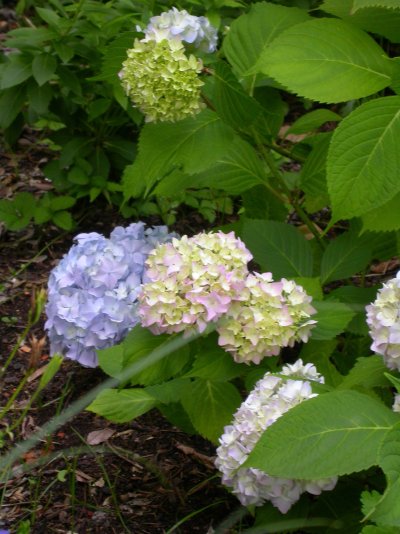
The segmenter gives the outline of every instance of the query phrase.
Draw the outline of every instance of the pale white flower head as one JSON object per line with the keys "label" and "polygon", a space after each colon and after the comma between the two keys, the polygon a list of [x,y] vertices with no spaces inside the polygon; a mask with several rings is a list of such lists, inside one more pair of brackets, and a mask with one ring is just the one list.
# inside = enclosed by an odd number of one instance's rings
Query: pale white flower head
{"label": "pale white flower head", "polygon": [[232,424],[225,427],[224,432],[219,441],[220,445],[217,450],[216,466],[222,472],[222,482],[230,488],[244,506],[252,505],[261,506],[268,500],[283,513],[287,512],[305,491],[317,496],[324,490],[332,490],[337,481],[337,477],[320,480],[298,480],[273,477],[258,469],[239,467],[244,463],[265,430],[288,410],[307,399],[316,396],[311,387],[312,381],[323,383],[324,379],[312,364],[303,364],[302,360],[298,360],[295,364],[284,366],[281,373],[288,379],[267,372],[262,379],[257,382],[254,388],[235,414]]}
{"label": "pale white flower head", "polygon": [[366,307],[367,315],[367,323],[369,327],[369,332],[373,341],[371,349],[382,356],[387,367],[393,370],[400,370],[400,270],[396,277],[386,282],[378,292],[376,300],[371,304]]}
{"label": "pale white flower head", "polygon": [[[157,16],[152,17],[147,27],[143,30],[145,34],[145,40],[153,40],[159,42],[165,39],[172,41],[182,41],[192,45],[202,51],[211,53],[216,50],[218,38],[217,31],[210,23],[206,17],[199,17],[191,15],[185,10],[180,11],[174,7],[172,9]],[[142,31],[139,27],[137,31]]]}

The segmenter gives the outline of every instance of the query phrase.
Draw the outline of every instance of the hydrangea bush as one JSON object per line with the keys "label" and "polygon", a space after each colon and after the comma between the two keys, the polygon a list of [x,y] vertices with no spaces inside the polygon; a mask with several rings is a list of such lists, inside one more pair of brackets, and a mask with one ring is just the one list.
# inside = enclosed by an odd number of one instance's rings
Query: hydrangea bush
{"label": "hydrangea bush", "polygon": [[274,283],[271,273],[255,274],[248,275],[241,293],[241,299],[233,302],[221,324],[217,329],[219,336],[219,345],[232,354],[235,361],[247,363],[252,362],[258,364],[265,357],[278,355],[283,347],[293,347],[296,341],[307,342],[312,328],[317,322],[309,317],[317,311],[311,305],[311,298],[302,287],[291,281],[283,279]]}
{"label": "hydrangea bush", "polygon": [[169,241],[173,234],[169,234],[166,227],[162,226],[146,229],[144,223],[132,223],[128,228],[118,227],[113,230],[109,239],[95,232],[87,234],[79,234],[75,239],[76,243],[53,270],[50,275],[48,286],[48,302],[46,308],[47,320],[45,326],[49,337],[51,354],[60,353],[88,367],[95,367],[97,363],[96,350],[111,346],[119,342],[139,320],[136,310],[137,298],[143,278],[145,261],[149,253],[157,244]]}
{"label": "hydrangea bush", "polygon": [[376,300],[366,308],[367,312],[367,322],[373,342],[370,349],[383,356],[385,363],[389,369],[400,370],[400,272],[398,272],[396,277],[386,282],[378,292]]}
{"label": "hydrangea bush", "polygon": [[232,302],[244,298],[243,291],[248,270],[247,264],[253,257],[240,239],[235,237],[234,233],[202,233],[189,238],[185,235],[180,239],[174,238],[172,242],[161,245],[151,252],[147,261],[146,282],[139,296],[139,306],[138,311],[142,325],[149,328],[154,334],[198,331],[203,333],[208,323],[216,321],[227,312]]}
{"label": "hydrangea bush", "polygon": [[319,480],[296,480],[273,477],[264,472],[257,469],[241,467],[264,431],[286,412],[298,404],[317,395],[312,390],[312,381],[323,383],[324,379],[316,370],[315,366],[311,364],[304,365],[301,359],[294,364],[283,366],[281,373],[283,377],[275,376],[268,371],[256,384],[254,388],[235,414],[231,425],[226,426],[220,440],[220,445],[217,450],[217,458],[215,464],[222,474],[222,482],[231,489],[244,506],[253,505],[260,506],[268,500],[283,513],[286,513],[305,491],[318,496],[323,490],[332,490],[338,480],[334,478]]}

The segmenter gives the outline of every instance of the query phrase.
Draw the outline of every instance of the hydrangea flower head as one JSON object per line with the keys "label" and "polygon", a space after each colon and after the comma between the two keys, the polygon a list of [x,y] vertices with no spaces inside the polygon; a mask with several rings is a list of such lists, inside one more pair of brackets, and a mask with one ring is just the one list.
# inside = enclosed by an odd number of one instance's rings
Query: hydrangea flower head
{"label": "hydrangea flower head", "polygon": [[154,40],[158,42],[164,39],[179,41],[183,41],[205,52],[213,52],[216,50],[218,38],[217,31],[210,23],[206,17],[199,17],[191,15],[185,10],[180,11],[174,7],[158,16],[151,17],[149,25],[144,30],[146,36],[145,40]]}
{"label": "hydrangea flower head", "polygon": [[219,345],[232,354],[235,361],[241,363],[259,363],[264,357],[278,355],[282,347],[293,346],[296,341],[307,341],[311,330],[316,322],[310,319],[311,315],[317,311],[310,305],[311,299],[301,286],[295,284],[295,282],[284,279],[274,283],[271,273],[257,274],[248,274],[243,292],[243,299],[232,304],[225,318],[217,329],[219,336]]}
{"label": "hydrangea flower head", "polygon": [[257,383],[247,398],[238,409],[231,425],[225,427],[217,452],[216,466],[222,472],[222,483],[231,488],[233,492],[244,506],[252,505],[260,506],[268,500],[283,513],[286,513],[305,491],[317,496],[321,491],[333,489],[338,479],[332,478],[321,480],[298,480],[273,477],[258,469],[250,468],[239,468],[245,461],[265,430],[288,410],[307,399],[317,395],[312,392],[311,381],[322,383],[325,381],[312,364],[303,364],[302,360],[298,360],[295,364],[283,366],[282,373],[286,378],[275,376],[268,372]]}
{"label": "hydrangea flower head", "polygon": [[50,275],[48,286],[47,320],[45,325],[50,341],[51,354],[60,353],[89,367],[95,367],[97,363],[96,349],[103,349],[119,342],[138,321],[136,310],[137,297],[143,278],[145,260],[152,249],[159,243],[163,243],[171,239],[166,227],[158,227],[146,229],[143,222],[131,224],[128,228],[116,227],[108,239],[97,233],[80,234],[75,238],[76,243],[53,270]]}
{"label": "hydrangea flower head", "polygon": [[375,352],[383,356],[386,365],[389,369],[396,370],[400,370],[400,270],[395,277],[382,285],[384,286],[378,292],[376,300],[371,304],[366,307],[367,315],[367,322],[373,342],[370,348]]}
{"label": "hydrangea flower head", "polygon": [[143,326],[148,327],[154,334],[180,332],[203,331],[209,322],[217,321],[230,307],[232,300],[241,298],[245,279],[248,273],[247,264],[252,257],[241,240],[235,237],[233,232],[226,234],[219,232],[215,233],[201,233],[189,238],[185,235],[180,239],[173,239],[171,243],[162,244],[150,253],[147,263],[146,279],[149,283],[145,283],[139,296],[139,305],[138,312]]}
{"label": "hydrangea flower head", "polygon": [[193,55],[186,56],[183,44],[179,41],[170,41],[165,39],[158,42],[153,40],[136,40],[133,48],[127,51],[127,58],[123,63],[123,67],[119,74],[123,88],[130,99],[144,114],[146,122],[167,121],[178,121],[201,111],[204,107],[200,97],[200,88],[203,84],[198,75],[202,69],[202,62]]}

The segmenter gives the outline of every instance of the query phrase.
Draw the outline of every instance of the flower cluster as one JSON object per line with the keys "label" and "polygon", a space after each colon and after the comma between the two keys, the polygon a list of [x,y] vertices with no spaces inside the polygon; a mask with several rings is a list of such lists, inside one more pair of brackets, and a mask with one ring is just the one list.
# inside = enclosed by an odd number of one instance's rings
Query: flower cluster
{"label": "flower cluster", "polygon": [[366,307],[367,315],[367,322],[373,342],[370,349],[383,356],[385,363],[389,369],[400,370],[400,270],[394,279],[388,280],[378,292],[377,298],[373,303]]}
{"label": "flower cluster", "polygon": [[299,359],[295,364],[283,366],[282,373],[287,379],[267,373],[257,383],[248,397],[242,404],[234,416],[233,423],[225,428],[217,452],[216,466],[222,472],[222,482],[230,488],[244,506],[251,505],[261,506],[264,502],[269,501],[283,513],[286,513],[305,491],[317,496],[321,491],[333,489],[338,479],[332,478],[321,480],[298,480],[273,477],[260,470],[252,468],[240,468],[268,426],[297,404],[316,395],[312,390],[310,381],[323,382],[324,380],[312,364],[305,364]]}
{"label": "flower cluster", "polygon": [[144,113],[147,122],[162,121],[178,121],[201,111],[204,106],[200,99],[200,88],[203,84],[198,75],[202,69],[202,62],[193,55],[186,57],[182,41],[171,41],[165,39],[159,42],[153,40],[145,41],[136,40],[133,48],[127,51],[127,58],[123,63],[123,67],[119,74],[123,88],[134,104]]}
{"label": "flower cluster", "polygon": [[185,10],[180,11],[174,7],[170,11],[162,13],[161,15],[152,17],[149,24],[145,29],[146,40],[154,40],[158,42],[162,41],[163,39],[179,41],[184,41],[205,52],[213,52],[216,50],[218,38],[217,31],[210,23],[206,17],[199,17],[191,15]]}
{"label": "flower cluster", "polygon": [[277,282],[272,281],[272,273],[256,274],[248,274],[242,294],[242,300],[232,304],[225,318],[217,329],[219,336],[219,345],[232,354],[235,361],[248,363],[253,362],[257,364],[266,356],[278,355],[282,347],[293,346],[296,341],[307,341],[311,330],[316,322],[309,317],[316,311],[311,305],[311,297],[307,295],[303,288],[290,281],[283,279]]}
{"label": "flower cluster", "polygon": [[120,341],[138,321],[135,305],[142,281],[145,261],[150,251],[159,243],[164,243],[172,238],[165,227],[156,227],[152,229],[145,229],[144,223],[138,222],[126,228],[116,227],[108,239],[98,233],[80,234],[76,237],[77,244],[73,246],[51,273],[48,285],[47,321],[45,327],[48,332],[52,354],[58,352],[89,367],[95,367],[97,363],[96,349],[106,348]]}
{"label": "flower cluster", "polygon": [[227,234],[219,233],[202,233],[189,238],[185,236],[180,239],[173,239],[171,243],[161,245],[151,252],[146,263],[148,268],[146,274],[148,282],[144,284],[139,300],[138,312],[143,326],[148,327],[154,334],[179,332],[192,330],[203,332],[209,322],[216,321],[229,310],[232,300],[242,299],[245,280],[248,273],[247,264],[252,257],[240,239],[236,238],[233,232]]}

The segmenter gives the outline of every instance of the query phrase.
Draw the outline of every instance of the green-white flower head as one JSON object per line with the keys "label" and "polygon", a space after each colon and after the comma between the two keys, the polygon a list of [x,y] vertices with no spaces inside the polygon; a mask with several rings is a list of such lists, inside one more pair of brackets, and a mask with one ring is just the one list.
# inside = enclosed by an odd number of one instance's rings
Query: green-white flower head
{"label": "green-white flower head", "polygon": [[143,112],[146,118],[146,122],[168,121],[175,122],[196,114],[205,107],[200,98],[200,88],[203,84],[198,75],[202,69],[202,62],[193,55],[186,56],[182,42],[165,40],[158,42],[152,40],[146,41],[135,40],[134,47],[127,51],[127,57],[119,74],[124,90],[135,106]]}
{"label": "green-white flower head", "polygon": [[241,363],[259,363],[264,357],[278,355],[282,347],[293,346],[296,341],[307,341],[311,330],[316,322],[309,317],[316,311],[311,305],[311,298],[302,287],[291,281],[284,279],[274,283],[271,273],[260,274],[256,273],[247,275],[241,301],[233,302],[228,311],[226,317],[217,329],[219,336],[219,344],[226,350],[232,354],[235,361]]}
{"label": "green-white flower head", "polygon": [[378,292],[376,300],[366,308],[367,314],[367,322],[373,342],[370,348],[375,352],[382,355],[386,366],[390,369],[396,370],[400,370],[400,270],[396,277],[386,282]]}

